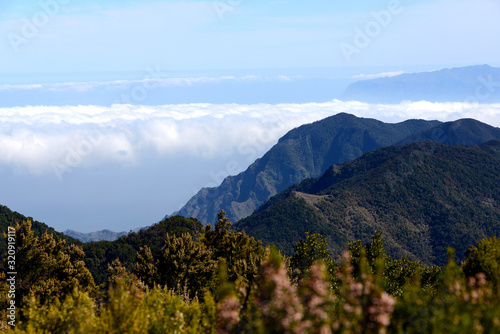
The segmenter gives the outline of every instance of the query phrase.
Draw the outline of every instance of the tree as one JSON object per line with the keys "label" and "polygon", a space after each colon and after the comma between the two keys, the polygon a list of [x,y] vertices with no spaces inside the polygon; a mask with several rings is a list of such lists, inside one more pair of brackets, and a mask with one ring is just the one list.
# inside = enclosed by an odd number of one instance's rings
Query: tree
{"label": "tree", "polygon": [[369,268],[373,274],[378,274],[382,276],[384,280],[385,290],[394,296],[401,296],[404,286],[408,281],[419,282],[423,289],[427,290],[433,293],[437,288],[440,283],[441,268],[437,266],[426,267],[419,261],[410,261],[407,257],[403,257],[399,260],[393,260],[386,254],[381,237],[380,231],[377,231],[372,237],[371,242],[363,246],[360,240],[349,243],[350,262],[353,267],[353,275],[356,279],[360,279],[361,267],[361,261],[365,259]]}
{"label": "tree", "polygon": [[92,276],[85,266],[84,260],[85,254],[81,248],[73,244],[67,244],[64,240],[56,241],[51,234],[44,233],[41,237],[35,237],[31,227],[31,221],[26,221],[17,225],[15,234],[16,254],[17,288],[16,293],[16,298],[22,307],[29,295],[36,297],[42,305],[63,299],[77,289],[82,292],[92,294],[96,291],[96,287]]}
{"label": "tree", "polygon": [[376,269],[377,263],[386,264],[391,258],[386,254],[381,238],[381,234],[379,230],[377,230],[370,243],[363,246],[362,242],[358,240],[349,243],[349,251],[351,258],[351,263],[354,267],[354,275],[359,276],[358,272],[360,271],[360,261],[363,256],[365,257],[374,273]]}
{"label": "tree", "polygon": [[228,280],[234,282],[240,277],[247,283],[251,282],[258,274],[259,265],[265,255],[265,251],[260,241],[256,241],[253,237],[248,236],[244,231],[238,232],[231,230],[232,223],[225,217],[225,213],[223,210],[218,213],[218,220],[213,231],[210,224],[205,227],[204,235],[202,236],[201,241],[207,248],[211,250],[215,261],[220,262],[220,259],[224,259],[227,266],[228,274]]}
{"label": "tree", "polygon": [[202,293],[209,288],[213,281],[217,265],[213,258],[212,251],[203,244],[195,242],[189,234],[184,234],[180,237],[173,236],[167,234],[165,238],[165,244],[163,252],[159,256],[157,269],[159,281],[161,284],[179,292],[183,289],[187,289],[188,294],[190,298],[194,298],[195,296],[202,297]]}
{"label": "tree", "polygon": [[154,259],[151,249],[147,246],[141,248],[137,254],[137,259],[133,269],[135,274],[149,287],[152,288],[157,284],[159,284],[159,279],[157,266],[158,266],[157,260]]}
{"label": "tree", "polygon": [[480,240],[477,247],[471,246],[466,253],[467,257],[465,262],[463,263],[462,268],[464,272],[467,276],[472,277],[481,272],[485,274],[487,280],[493,282],[496,289],[500,289],[500,238],[494,237]]}
{"label": "tree", "polygon": [[305,240],[302,239],[298,241],[295,247],[295,254],[290,258],[290,263],[292,270],[292,277],[294,281],[299,281],[309,274],[310,268],[314,262],[323,261],[326,266],[330,277],[334,277],[337,267],[336,263],[331,259],[327,241],[325,237],[318,233],[311,234],[307,231]]}

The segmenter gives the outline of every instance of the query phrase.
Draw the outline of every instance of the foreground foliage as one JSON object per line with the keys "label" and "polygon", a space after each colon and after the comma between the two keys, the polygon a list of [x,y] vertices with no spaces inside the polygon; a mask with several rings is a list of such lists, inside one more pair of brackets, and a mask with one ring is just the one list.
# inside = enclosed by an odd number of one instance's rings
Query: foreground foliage
{"label": "foreground foliage", "polygon": [[[364,246],[359,240],[350,243],[339,264],[331,261],[326,239],[317,233],[309,234],[297,244],[294,256],[288,258],[275,248],[262,248],[259,243],[242,232],[231,231],[229,222],[221,212],[215,230],[208,227],[197,242],[188,233],[180,236],[165,235],[163,252],[155,254],[147,247],[142,248],[132,271],[117,260],[108,266],[106,287],[97,288],[82,263],[80,248],[54,241],[49,234],[34,238],[28,221],[17,227],[16,233],[19,250],[20,271],[31,274],[20,276],[29,284],[19,291],[23,306],[22,318],[18,318],[14,329],[2,322],[3,328],[16,333],[444,333],[500,333],[500,295],[498,289],[498,268],[500,264],[500,238],[485,239],[469,250],[467,260],[460,267],[453,259],[453,251],[449,250],[449,261],[445,267],[428,267],[406,258],[396,260],[387,255],[379,231]],[[2,297],[7,292],[2,277]],[[4,311],[6,300],[0,299]],[[64,272],[63,267],[72,269]]]}

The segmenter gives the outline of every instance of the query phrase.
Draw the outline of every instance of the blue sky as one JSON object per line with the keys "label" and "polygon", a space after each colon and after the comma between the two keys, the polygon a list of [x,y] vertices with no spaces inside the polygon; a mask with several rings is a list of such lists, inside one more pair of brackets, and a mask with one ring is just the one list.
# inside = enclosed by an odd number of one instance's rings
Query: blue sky
{"label": "blue sky", "polygon": [[[148,66],[159,66],[164,69],[175,70],[304,67],[439,65],[457,66],[488,63],[494,66],[500,62],[500,3],[496,0],[467,0],[413,1],[407,0],[373,1],[293,1],[281,0],[267,1],[253,0],[176,1],[101,1],[42,0],[7,2],[0,2],[0,73],[106,71],[142,70]],[[340,48],[343,43],[355,46],[356,30],[366,31],[376,21],[373,14],[389,10],[391,6],[398,9],[378,31],[376,26],[368,45],[363,45],[348,61]]]}

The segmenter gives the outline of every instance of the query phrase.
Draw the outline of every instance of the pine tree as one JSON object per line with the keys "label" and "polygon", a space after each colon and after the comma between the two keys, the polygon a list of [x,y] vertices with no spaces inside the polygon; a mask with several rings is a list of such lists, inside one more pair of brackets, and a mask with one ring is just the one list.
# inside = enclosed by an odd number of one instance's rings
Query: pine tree
{"label": "pine tree", "polygon": [[232,223],[225,216],[223,209],[218,215],[218,221],[213,231],[210,224],[206,226],[201,242],[213,252],[213,259],[220,262],[220,259],[224,259],[227,265],[228,275],[228,280],[234,282],[240,278],[247,283],[252,281],[258,274],[259,266],[265,254],[265,251],[260,241],[256,241],[253,237],[248,236],[245,232],[238,232],[231,230]]}
{"label": "pine tree", "polygon": [[330,251],[328,248],[327,238],[318,233],[311,234],[307,231],[305,240],[302,239],[297,242],[295,249],[295,254],[290,259],[290,263],[292,271],[292,280],[296,282],[299,281],[309,274],[310,268],[314,262],[321,261],[325,264],[328,272],[331,277],[334,277],[337,269],[337,266],[330,256]]}
{"label": "pine tree", "polygon": [[216,271],[216,261],[213,260],[213,254],[204,244],[195,242],[189,234],[184,234],[180,237],[172,236],[167,234],[165,238],[165,244],[163,252],[159,255],[157,271],[158,269],[159,280],[161,284],[179,292],[187,290],[189,297],[192,298],[196,296],[202,297],[203,292],[209,288],[213,281]]}
{"label": "pine tree", "polygon": [[41,237],[35,237],[31,227],[31,221],[26,221],[16,227],[16,260],[17,282],[16,298],[23,307],[29,295],[36,297],[42,305],[63,299],[77,289],[85,293],[94,294],[96,287],[92,276],[86,267],[84,262],[85,254],[81,248],[73,244],[67,244],[64,240],[56,241],[51,234],[44,233]]}

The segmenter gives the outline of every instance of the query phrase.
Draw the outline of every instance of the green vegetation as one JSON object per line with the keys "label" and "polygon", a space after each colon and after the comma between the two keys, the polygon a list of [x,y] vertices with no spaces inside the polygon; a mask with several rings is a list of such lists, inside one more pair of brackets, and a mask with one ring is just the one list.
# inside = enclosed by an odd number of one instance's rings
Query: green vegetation
{"label": "green vegetation", "polygon": [[146,246],[149,247],[153,255],[158,256],[164,244],[164,239],[166,234],[173,236],[181,236],[184,234],[189,234],[196,240],[198,239],[203,227],[197,219],[175,216],[164,220],[146,229],[143,229],[137,232],[132,232],[127,235],[121,237],[117,240],[112,242],[108,241],[104,241],[81,244],[86,256],[85,262],[94,277],[96,284],[101,284],[106,281],[106,270],[113,260],[118,259],[130,270],[136,261],[137,253],[140,249]]}
{"label": "green vegetation", "polygon": [[467,252],[467,258],[463,266],[464,273],[468,276],[474,276],[480,273],[484,273],[489,281],[493,282],[495,289],[500,290],[500,238],[495,237],[487,238],[480,241],[477,247],[471,246]]}
{"label": "green vegetation", "polygon": [[206,227],[199,239],[186,232],[178,236],[166,234],[160,252],[156,254],[147,245],[141,248],[132,269],[128,269],[117,260],[108,265],[106,283],[97,288],[82,260],[83,250],[75,245],[67,245],[65,241],[56,242],[51,235],[35,236],[28,221],[16,226],[16,239],[19,285],[17,300],[22,302],[14,328],[6,323],[7,293],[8,288],[3,271],[0,283],[1,329],[17,333],[380,333],[500,333],[500,291],[496,289],[498,276],[500,239],[486,238],[468,252],[469,256],[460,268],[453,260],[453,250],[448,251],[449,261],[445,267],[429,267],[406,258],[394,260],[385,251],[381,234],[377,231],[365,245],[359,240],[351,242],[338,264],[331,260],[326,238],[319,234],[306,234],[306,238],[298,242],[291,258],[284,257],[275,247],[262,248],[259,243],[243,233],[231,230],[231,224],[221,211],[214,229]]}
{"label": "green vegetation", "polygon": [[333,277],[338,268],[335,262],[331,258],[330,251],[328,248],[327,241],[325,237],[318,233],[311,234],[307,232],[305,240],[300,240],[296,243],[294,254],[290,259],[290,266],[292,270],[291,278],[295,283],[310,275],[310,268],[315,262],[322,261],[325,265],[330,277]]}
{"label": "green vegetation", "polygon": [[[74,290],[78,289],[91,295],[95,293],[96,288],[92,276],[85,266],[84,260],[85,254],[79,246],[72,244],[67,244],[65,240],[56,241],[51,234],[45,233],[39,237],[35,235],[30,221],[25,221],[21,225],[17,224],[15,228],[15,255],[14,259],[16,275],[15,274],[16,284],[15,295],[16,307],[22,308],[29,304],[29,300],[35,298],[41,307],[52,304],[57,300],[63,299]],[[9,258],[5,258],[3,264],[1,290],[7,291],[6,273],[12,270],[7,270]],[[1,295],[3,301],[7,302],[7,292]],[[20,313],[21,319],[27,314]]]}
{"label": "green vegetation", "polygon": [[456,251],[458,260],[462,261],[469,246],[478,243],[481,239],[500,234],[500,145],[500,141],[494,140],[478,146],[448,146],[429,141],[402,146],[393,146],[370,152],[351,162],[333,166],[318,179],[308,179],[290,188],[271,199],[252,215],[234,225],[237,230],[242,230],[267,244],[275,244],[287,254],[291,254],[297,241],[304,238],[307,231],[318,232],[325,236],[336,260],[340,260],[342,251],[348,247],[348,241],[358,239],[366,243],[375,232],[379,229],[389,254],[395,258],[406,257],[411,260],[419,260],[428,265],[434,264],[444,266],[447,262],[446,247],[453,247]]}
{"label": "green vegetation", "polygon": [[[21,214],[10,210],[7,206],[0,205],[0,231],[7,231],[9,226],[15,226],[29,219],[32,221],[32,225],[31,229],[35,236],[40,236],[45,233],[52,234],[56,240],[64,240],[69,243],[72,243],[77,245],[81,245],[81,242],[76,239],[70,237],[63,234],[64,233],[57,232],[52,228],[41,222],[36,221]],[[4,237],[3,233],[0,233],[0,260],[4,261],[3,260],[6,253],[7,247],[7,243]]]}
{"label": "green vegetation", "polygon": [[139,251],[134,269],[134,273],[150,288],[157,286],[166,287],[184,294],[189,298],[202,297],[206,291],[216,293],[216,288],[220,283],[217,277],[218,268],[223,266],[227,272],[226,276],[230,281],[248,285],[257,275],[260,262],[264,255],[264,249],[261,244],[244,233],[230,230],[231,224],[222,211],[219,213],[218,220],[213,231],[210,225],[206,226],[200,240],[196,241],[191,235],[186,233],[179,236],[172,235],[167,232],[161,250],[155,254],[149,246],[142,247]]}

